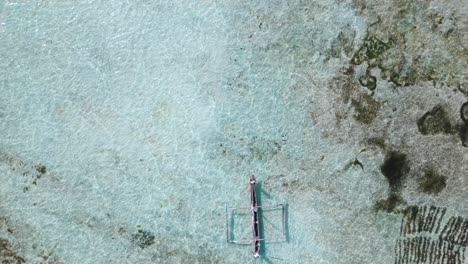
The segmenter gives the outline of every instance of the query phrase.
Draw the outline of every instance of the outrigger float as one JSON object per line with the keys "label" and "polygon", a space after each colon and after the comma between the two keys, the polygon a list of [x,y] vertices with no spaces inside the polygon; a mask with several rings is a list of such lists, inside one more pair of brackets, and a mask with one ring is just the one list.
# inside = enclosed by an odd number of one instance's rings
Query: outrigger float
{"label": "outrigger float", "polygon": [[[239,244],[253,244],[254,248],[253,254],[255,258],[261,257],[261,241],[272,243],[282,242],[286,242],[285,221],[285,204],[283,203],[278,204],[270,206],[260,206],[257,204],[256,185],[256,181],[255,176],[251,175],[250,178],[250,194],[251,200],[249,209],[248,207],[240,208],[232,208],[225,205],[226,225],[226,239],[228,243]],[[282,213],[282,238],[272,240],[268,240],[263,237],[261,239],[260,230],[260,226],[261,222],[259,218],[259,209],[265,209],[270,210],[281,209]],[[228,224],[234,211],[248,210],[250,211],[251,219],[252,239],[240,240],[231,240],[231,226]]]}

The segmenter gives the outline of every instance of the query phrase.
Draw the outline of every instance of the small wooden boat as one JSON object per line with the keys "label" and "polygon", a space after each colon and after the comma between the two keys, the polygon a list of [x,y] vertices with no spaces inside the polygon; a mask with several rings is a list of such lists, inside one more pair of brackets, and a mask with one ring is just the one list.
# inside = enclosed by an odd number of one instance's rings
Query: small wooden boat
{"label": "small wooden boat", "polygon": [[252,221],[251,221],[253,237],[254,249],[254,257],[260,257],[260,249],[261,245],[260,242],[259,225],[258,212],[258,208],[256,194],[256,180],[253,174],[250,178],[250,183],[251,205],[251,217]]}
{"label": "small wooden boat", "polygon": [[[253,254],[255,258],[261,257],[261,251],[262,241],[267,242],[273,243],[278,242],[282,242],[286,241],[285,224],[285,204],[283,203],[278,204],[271,206],[264,206],[258,205],[257,201],[256,184],[256,178],[252,175],[250,178],[250,208],[231,208],[226,205],[225,207],[226,223],[226,238],[228,243],[239,244],[253,244],[254,248]],[[282,209],[282,238],[273,240],[266,240],[265,238],[261,238],[260,230],[260,226],[261,222],[259,216],[259,209]],[[240,240],[232,240],[231,235],[232,227],[228,224],[231,218],[234,211],[244,211],[249,209],[251,218],[252,239]]]}

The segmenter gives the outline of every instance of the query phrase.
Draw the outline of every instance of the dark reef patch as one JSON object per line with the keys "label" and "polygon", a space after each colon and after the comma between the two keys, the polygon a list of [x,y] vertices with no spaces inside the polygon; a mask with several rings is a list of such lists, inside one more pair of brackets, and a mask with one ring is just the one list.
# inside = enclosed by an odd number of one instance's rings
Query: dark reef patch
{"label": "dark reef patch", "polygon": [[375,210],[378,211],[382,210],[388,213],[390,213],[395,212],[397,207],[401,205],[405,204],[405,202],[401,197],[399,194],[395,193],[392,192],[387,199],[378,200],[376,204],[375,205]]}
{"label": "dark reef patch", "polygon": [[353,67],[349,67],[341,70],[341,74],[333,78],[329,86],[332,91],[339,95],[339,99],[346,104],[350,101],[350,99],[355,97],[362,90],[358,82],[355,82],[354,79],[355,71]]}
{"label": "dark reef patch", "polygon": [[331,57],[336,58],[340,58],[343,54],[347,56],[351,55],[353,51],[354,40],[356,33],[356,32],[351,30],[349,31],[340,32],[337,37],[332,43],[330,49],[325,52],[325,54],[329,55]]}
{"label": "dark reef patch", "polygon": [[432,110],[423,115],[417,122],[418,128],[421,133],[425,135],[431,135],[443,133],[449,134],[453,132],[452,126],[450,122],[447,114],[445,110],[440,106],[435,106]]}
{"label": "dark reef patch", "polygon": [[377,201],[375,205],[375,211],[384,211],[388,213],[398,213],[397,209],[400,205],[404,205],[406,204],[405,200],[401,197],[400,193],[403,181],[404,181],[410,169],[409,163],[407,159],[407,155],[403,153],[396,151],[387,152],[386,157],[384,162],[381,166],[381,172],[386,178],[388,182],[390,190],[389,191],[389,195],[387,199],[382,199]]}
{"label": "dark reef patch", "polygon": [[360,98],[361,99],[351,99],[351,103],[357,113],[354,116],[355,119],[360,122],[364,124],[371,124],[377,116],[378,112],[379,111],[381,107],[381,103],[375,100],[372,96],[367,94],[363,94]]}
{"label": "dark reef patch", "polygon": [[18,175],[23,176],[24,181],[23,192],[29,191],[31,185],[37,185],[38,180],[47,173],[47,167],[41,164],[35,165],[26,162],[14,155],[9,154],[0,152],[0,164],[4,165],[13,172]]}
{"label": "dark reef patch", "polygon": [[387,154],[384,162],[381,166],[381,171],[386,178],[389,184],[389,186],[392,192],[399,191],[401,188],[402,183],[407,175],[410,169],[406,154],[395,151],[392,151]]}
{"label": "dark reef patch", "polygon": [[431,170],[426,171],[424,177],[419,180],[419,191],[430,194],[439,194],[442,190],[446,188],[447,183],[447,177],[442,175],[437,174],[433,169],[429,169]]}
{"label": "dark reef patch", "polygon": [[376,146],[382,150],[385,150],[386,148],[385,139],[382,137],[372,137],[367,139],[367,144],[371,145]]}
{"label": "dark reef patch", "polygon": [[18,255],[12,248],[12,247],[8,241],[4,239],[0,239],[0,262],[3,264],[17,264],[26,263],[24,258]]}
{"label": "dark reef patch", "polygon": [[335,112],[336,126],[339,128],[341,126],[342,120],[346,119],[346,114],[344,113],[339,112]]}
{"label": "dark reef patch", "polygon": [[138,246],[142,249],[146,248],[155,243],[155,238],[154,234],[148,231],[139,229],[137,233],[131,235],[131,242]]}
{"label": "dark reef patch", "polygon": [[47,170],[46,166],[42,165],[38,165],[37,167],[36,165],[36,169],[40,174],[44,174],[48,171]]}

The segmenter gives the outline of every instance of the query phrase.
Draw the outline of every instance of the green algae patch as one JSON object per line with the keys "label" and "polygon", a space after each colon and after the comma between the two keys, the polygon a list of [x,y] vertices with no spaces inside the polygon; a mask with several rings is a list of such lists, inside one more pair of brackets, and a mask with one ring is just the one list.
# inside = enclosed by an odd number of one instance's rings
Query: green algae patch
{"label": "green algae patch", "polygon": [[355,53],[351,61],[352,64],[359,65],[367,61],[368,61],[379,58],[384,52],[390,48],[390,45],[384,42],[376,37],[372,35],[369,35],[364,42],[363,46]]}

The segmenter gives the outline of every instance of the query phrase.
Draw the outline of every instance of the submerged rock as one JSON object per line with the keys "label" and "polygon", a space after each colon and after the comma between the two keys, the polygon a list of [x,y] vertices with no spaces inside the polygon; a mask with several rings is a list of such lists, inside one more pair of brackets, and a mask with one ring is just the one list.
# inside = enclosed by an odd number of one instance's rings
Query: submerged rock
{"label": "submerged rock", "polygon": [[363,86],[364,86],[373,91],[374,89],[375,91],[376,87],[377,82],[376,77],[375,77],[371,75],[366,75],[368,74],[361,76],[359,79],[360,84]]}
{"label": "submerged rock", "polygon": [[463,121],[468,122],[468,102],[465,102],[462,106],[460,110],[461,117]]}
{"label": "submerged rock", "polygon": [[461,136],[462,144],[464,147],[468,147],[468,124],[465,124],[462,131],[461,132]]}

